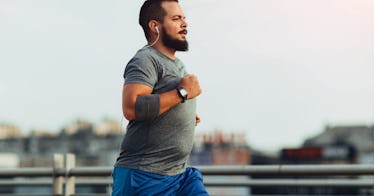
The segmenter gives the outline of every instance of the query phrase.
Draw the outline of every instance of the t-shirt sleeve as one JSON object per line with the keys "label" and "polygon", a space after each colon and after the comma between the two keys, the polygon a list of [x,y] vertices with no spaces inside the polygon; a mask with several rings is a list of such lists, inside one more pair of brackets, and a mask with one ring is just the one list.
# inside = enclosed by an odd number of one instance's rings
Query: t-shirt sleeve
{"label": "t-shirt sleeve", "polygon": [[124,76],[124,83],[127,84],[133,83],[144,84],[153,88],[157,82],[158,78],[158,76],[155,65],[154,64],[149,58],[133,58],[127,65],[125,69]]}

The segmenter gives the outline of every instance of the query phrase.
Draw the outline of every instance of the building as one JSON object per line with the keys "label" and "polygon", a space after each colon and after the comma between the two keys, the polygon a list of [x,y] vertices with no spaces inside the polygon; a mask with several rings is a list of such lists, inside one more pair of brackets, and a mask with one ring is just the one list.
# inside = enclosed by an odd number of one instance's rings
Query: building
{"label": "building", "polygon": [[[236,133],[225,134],[220,131],[216,131],[216,132],[208,134],[209,133],[196,135],[195,139],[195,143],[189,160],[191,165],[247,165],[251,163],[251,155],[249,146],[245,143],[245,134],[240,133],[234,134]],[[222,196],[246,196],[250,195],[251,190],[247,187],[223,187],[225,188],[217,187],[208,187],[207,190],[211,195]],[[205,179],[213,178],[217,178],[230,180],[235,179],[237,180],[249,178],[245,176],[204,176]]]}
{"label": "building", "polygon": [[13,138],[18,138],[23,136],[23,135],[20,129],[14,125],[10,123],[8,123],[2,122],[4,123],[0,123],[0,139]]}
{"label": "building", "polygon": [[[58,153],[64,154],[67,153],[74,153],[77,157],[77,166],[104,166],[113,165],[118,154],[119,148],[123,137],[123,133],[120,129],[120,124],[114,120],[106,119],[96,125],[84,120],[76,120],[66,126],[59,132],[50,132],[42,130],[33,130],[27,137],[22,135],[19,130],[12,128],[15,126],[1,126],[8,128],[0,130],[0,135],[6,135],[7,137],[0,138],[0,153],[11,153],[17,155],[19,158],[18,167],[48,167],[52,166],[52,160],[53,154]],[[15,130],[14,133],[8,130]]]}
{"label": "building", "polygon": [[[279,154],[279,164],[374,164],[374,126],[327,126],[323,132],[311,138],[306,139],[303,145],[298,148],[286,148],[281,150]],[[274,195],[276,194],[291,195],[371,195],[370,190],[353,187],[274,187],[273,189],[269,189],[260,187],[256,187],[251,189],[253,194],[261,194]],[[318,178],[319,177],[307,176],[281,176],[281,178]],[[254,176],[254,178],[280,178],[279,176]],[[340,176],[339,178],[345,178]]]}
{"label": "building", "polygon": [[240,133],[238,134],[231,133],[229,134],[225,134],[217,130],[216,132],[208,134],[199,134],[195,136],[195,140],[194,147],[191,154],[190,159],[190,164],[193,165],[247,165],[251,163],[251,156],[249,147],[245,141],[245,134]]}
{"label": "building", "polygon": [[326,126],[325,130],[320,134],[306,140],[303,145],[305,147],[317,146],[321,147],[334,146],[350,146],[356,150],[357,150],[357,158],[356,162],[360,164],[374,164],[374,125],[370,126]]}

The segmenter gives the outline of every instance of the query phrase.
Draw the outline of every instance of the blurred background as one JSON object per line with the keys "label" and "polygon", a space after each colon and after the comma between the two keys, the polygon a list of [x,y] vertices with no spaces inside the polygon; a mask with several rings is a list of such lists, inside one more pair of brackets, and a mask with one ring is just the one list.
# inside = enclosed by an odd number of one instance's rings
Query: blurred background
{"label": "blurred background", "polygon": [[[204,93],[198,98],[198,113],[202,121],[196,129],[195,146],[189,161],[196,165],[284,164],[357,163],[374,165],[374,77],[374,0],[319,0],[309,1],[287,0],[249,0],[223,1],[219,0],[185,1],[179,1],[187,17],[190,51],[176,54],[185,64],[189,72],[198,75]],[[121,98],[124,67],[136,51],[146,44],[143,32],[138,23],[138,14],[143,1],[93,1],[1,0],[0,8],[0,167],[39,167],[50,166],[52,153],[76,153],[78,166],[112,166],[119,151],[119,146],[126,129],[127,121],[122,117]]]}

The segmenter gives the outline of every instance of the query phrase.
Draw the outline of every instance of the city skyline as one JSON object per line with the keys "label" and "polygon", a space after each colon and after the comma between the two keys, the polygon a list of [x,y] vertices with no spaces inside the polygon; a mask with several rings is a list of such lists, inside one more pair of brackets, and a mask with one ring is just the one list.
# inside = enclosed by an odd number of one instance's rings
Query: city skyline
{"label": "city skyline", "polygon": [[[305,138],[321,133],[326,125],[374,125],[374,26],[374,2],[369,0],[356,1],[350,0],[319,0],[308,2],[294,0],[276,1],[255,1],[239,0],[233,3],[206,0],[200,1],[180,1],[189,22],[189,32],[190,52],[176,54],[185,63],[188,71],[197,75],[204,92],[198,99],[198,113],[202,120],[195,133],[218,129],[230,132],[246,132],[248,144],[257,148],[271,150],[299,145]],[[127,121],[123,120],[121,108],[122,76],[125,65],[138,49],[145,45],[144,35],[137,21],[141,1],[135,2],[115,0],[110,2],[92,1],[65,1],[61,2],[41,1],[0,1],[0,21],[2,25],[0,44],[0,122],[11,122],[26,131],[37,128],[56,131],[74,119],[83,118],[95,123],[106,117],[115,118],[126,126]]]}

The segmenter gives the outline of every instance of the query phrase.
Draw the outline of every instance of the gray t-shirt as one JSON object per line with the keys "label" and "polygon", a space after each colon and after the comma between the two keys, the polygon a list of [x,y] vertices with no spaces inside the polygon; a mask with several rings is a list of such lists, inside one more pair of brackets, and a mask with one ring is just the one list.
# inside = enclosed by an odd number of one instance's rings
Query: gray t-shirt
{"label": "gray t-shirt", "polygon": [[[177,105],[152,120],[146,121],[130,121],[127,127],[127,131],[123,140],[121,147],[121,152],[114,167],[123,167],[142,170],[148,172],[164,175],[175,175],[184,172],[187,165],[187,161],[193,145],[194,130],[196,121],[196,100],[192,99]],[[177,88],[181,78],[187,74],[183,63],[178,59],[173,60],[167,57],[152,47],[145,46],[137,52],[127,65],[124,74],[125,84],[134,83],[138,83],[147,85],[153,88],[153,94],[158,94],[172,90]]]}

